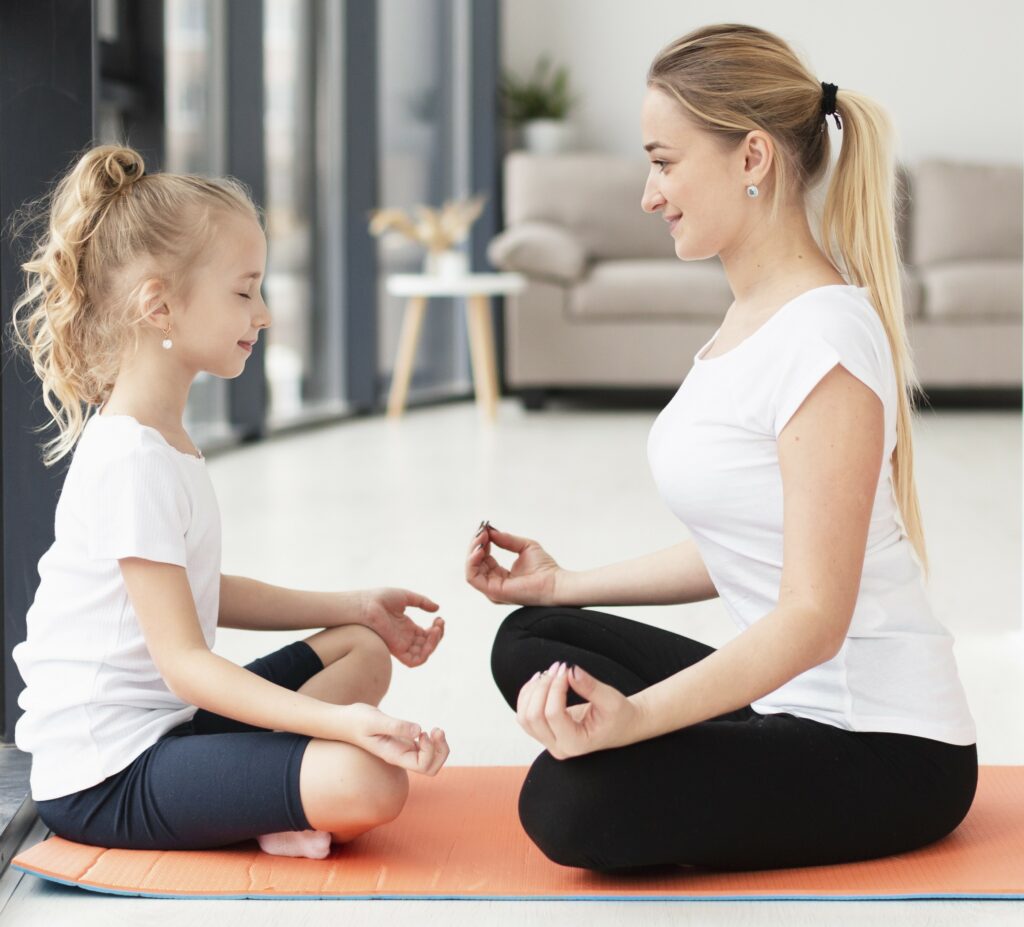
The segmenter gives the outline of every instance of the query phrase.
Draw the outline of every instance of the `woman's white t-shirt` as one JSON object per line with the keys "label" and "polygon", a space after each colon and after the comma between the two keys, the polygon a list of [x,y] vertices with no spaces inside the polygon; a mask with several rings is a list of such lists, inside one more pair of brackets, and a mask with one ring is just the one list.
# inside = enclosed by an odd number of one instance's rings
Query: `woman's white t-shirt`
{"label": "woman's white t-shirt", "polygon": [[168,689],[151,658],[121,575],[118,558],[134,557],[185,566],[207,646],[213,647],[219,606],[221,540],[219,511],[204,459],[172,448],[159,432],[125,415],[93,415],[87,422],[75,450],[56,509],[54,542],[39,561],[40,584],[27,615],[27,640],[15,647],[12,654],[26,684],[17,702],[25,710],[15,727],[16,746],[33,755],[30,782],[33,799],[40,801],[67,795],[94,785],[124,768],[169,730],[192,717],[197,707],[184,703]]}
{"label": "woman's white t-shirt", "polygon": [[873,390],[884,406],[884,455],[870,521],[862,577],[853,617],[843,646],[834,658],[805,672],[752,704],[758,713],[788,713],[846,729],[910,734],[961,745],[975,743],[975,728],[954,661],[952,637],[932,613],[920,567],[902,525],[893,489],[891,455],[896,444],[897,386],[889,341],[866,288],[833,284],[812,289],[789,301],[741,343],[719,356],[702,358],[718,333],[694,356],[694,365],[649,432],[648,461],[660,494],[690,531],[728,614],[742,631],[778,605],[783,562],[783,489],[776,442],[784,427],[821,379],[838,363]]}

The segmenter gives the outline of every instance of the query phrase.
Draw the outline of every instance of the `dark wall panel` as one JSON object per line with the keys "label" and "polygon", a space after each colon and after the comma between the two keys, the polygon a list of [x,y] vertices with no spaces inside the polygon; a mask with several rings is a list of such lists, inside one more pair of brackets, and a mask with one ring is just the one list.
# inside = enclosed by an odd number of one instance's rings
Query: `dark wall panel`
{"label": "dark wall panel", "polygon": [[8,329],[12,306],[23,283],[19,265],[24,258],[24,243],[12,242],[9,232],[10,215],[28,200],[38,198],[93,137],[95,68],[91,0],[4,0],[0,5],[0,164],[0,209],[5,231],[0,248],[0,292],[2,296],[3,354],[0,400],[2,415],[0,470],[2,516],[3,684],[3,738],[10,742],[19,710],[15,701],[23,683],[10,656],[11,648],[25,637],[25,615],[38,583],[37,562],[53,539],[54,512],[65,469],[62,463],[48,470],[42,464],[38,446],[42,437],[32,431],[47,420],[37,380],[28,364],[11,353]]}

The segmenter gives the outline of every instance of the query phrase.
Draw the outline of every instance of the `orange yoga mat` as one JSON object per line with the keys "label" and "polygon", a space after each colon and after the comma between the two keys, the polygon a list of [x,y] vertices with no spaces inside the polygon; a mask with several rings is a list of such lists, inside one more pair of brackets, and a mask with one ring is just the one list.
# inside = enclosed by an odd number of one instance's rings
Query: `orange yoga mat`
{"label": "orange yoga mat", "polygon": [[98,848],[51,837],[16,857],[12,866],[47,879],[105,893],[173,898],[388,899],[625,900],[820,899],[1024,898],[1024,767],[982,766],[976,800],[965,822],[950,836],[922,850],[880,860],[833,866],[723,874],[687,868],[656,876],[612,877],[553,865],[532,845],[517,820],[516,799],[526,769],[519,767],[458,767],[444,770],[436,779],[414,778],[409,802],[398,820],[335,850],[325,861],[265,856],[254,841],[214,851],[133,851]]}

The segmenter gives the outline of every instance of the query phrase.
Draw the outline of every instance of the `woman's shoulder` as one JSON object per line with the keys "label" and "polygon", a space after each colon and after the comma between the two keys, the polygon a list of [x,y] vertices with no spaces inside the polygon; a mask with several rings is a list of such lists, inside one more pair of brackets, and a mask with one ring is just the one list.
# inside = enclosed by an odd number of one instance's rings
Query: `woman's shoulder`
{"label": "woman's shoulder", "polygon": [[843,358],[859,357],[881,367],[891,363],[891,349],[884,323],[872,302],[868,287],[844,286],[822,288],[805,294],[790,307],[789,322],[783,336],[793,351],[803,354],[817,346],[822,350],[833,351]]}
{"label": "woman's shoulder", "polygon": [[884,333],[881,317],[873,305],[869,288],[843,284],[816,288],[805,292],[792,301],[790,315],[800,327],[816,333],[862,329],[873,334]]}

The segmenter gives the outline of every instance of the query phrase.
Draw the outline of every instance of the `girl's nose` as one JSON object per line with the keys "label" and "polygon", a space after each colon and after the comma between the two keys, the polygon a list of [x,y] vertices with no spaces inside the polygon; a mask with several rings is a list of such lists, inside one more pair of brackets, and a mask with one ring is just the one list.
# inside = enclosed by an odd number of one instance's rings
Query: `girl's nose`
{"label": "girl's nose", "polygon": [[261,329],[270,327],[271,323],[271,316],[269,308],[263,299],[261,294],[260,301],[260,309],[254,316],[253,321],[254,325]]}

